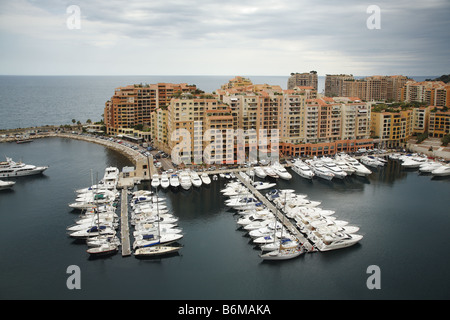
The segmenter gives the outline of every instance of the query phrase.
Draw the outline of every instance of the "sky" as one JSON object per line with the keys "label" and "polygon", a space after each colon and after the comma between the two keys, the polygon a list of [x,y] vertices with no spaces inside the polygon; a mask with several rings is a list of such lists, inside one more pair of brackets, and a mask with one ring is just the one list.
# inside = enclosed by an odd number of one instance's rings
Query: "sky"
{"label": "sky", "polygon": [[[435,75],[450,74],[450,0],[398,0],[394,1],[328,0],[137,0],[124,1],[112,0],[27,0],[0,0],[0,75],[274,75],[285,76],[293,72],[317,71],[319,75],[332,74],[375,75]],[[380,11],[367,10],[375,5]]]}

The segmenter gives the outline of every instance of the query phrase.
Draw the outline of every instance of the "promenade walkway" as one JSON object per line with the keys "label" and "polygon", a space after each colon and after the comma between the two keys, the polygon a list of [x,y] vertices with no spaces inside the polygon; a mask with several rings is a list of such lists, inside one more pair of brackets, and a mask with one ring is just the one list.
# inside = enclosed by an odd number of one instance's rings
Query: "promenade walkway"
{"label": "promenade walkway", "polygon": [[128,217],[128,190],[125,188],[123,188],[121,194],[121,238],[122,252],[122,256],[127,256],[131,255],[130,239]]}

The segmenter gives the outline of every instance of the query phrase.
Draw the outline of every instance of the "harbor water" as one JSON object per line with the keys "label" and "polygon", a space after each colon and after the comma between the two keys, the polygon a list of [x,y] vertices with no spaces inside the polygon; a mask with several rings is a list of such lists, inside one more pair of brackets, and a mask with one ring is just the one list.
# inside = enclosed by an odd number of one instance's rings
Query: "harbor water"
{"label": "harbor water", "polygon": [[[132,299],[189,300],[212,299],[235,300],[364,299],[450,299],[450,261],[448,229],[450,225],[449,202],[450,179],[418,174],[417,170],[404,170],[397,161],[391,161],[383,168],[375,170],[368,178],[352,177],[329,182],[318,178],[308,181],[291,171],[293,178],[289,181],[277,180],[277,187],[294,189],[299,193],[307,194],[310,200],[321,201],[320,208],[336,210],[335,217],[359,227],[364,239],[352,247],[325,252],[307,253],[295,259],[283,261],[262,261],[257,250],[243,231],[237,228],[236,215],[224,205],[225,198],[219,192],[227,181],[220,179],[210,185],[185,191],[159,191],[160,195],[167,198],[167,205],[178,218],[185,237],[180,242],[183,246],[178,255],[159,259],[141,260],[132,256],[122,257],[120,253],[110,257],[92,259],[86,252],[86,245],[75,241],[66,234],[66,227],[72,224],[77,216],[67,205],[75,199],[75,190],[91,185],[91,172],[102,176],[106,166],[124,167],[132,164],[122,155],[97,144],[62,138],[44,138],[26,144],[0,143],[0,155],[32,164],[50,166],[43,175],[19,178],[12,191],[0,191],[0,299]],[[67,285],[69,266],[79,266],[82,288],[70,290]],[[381,289],[368,289],[369,266],[379,266]],[[138,188],[149,188],[143,182]]]}

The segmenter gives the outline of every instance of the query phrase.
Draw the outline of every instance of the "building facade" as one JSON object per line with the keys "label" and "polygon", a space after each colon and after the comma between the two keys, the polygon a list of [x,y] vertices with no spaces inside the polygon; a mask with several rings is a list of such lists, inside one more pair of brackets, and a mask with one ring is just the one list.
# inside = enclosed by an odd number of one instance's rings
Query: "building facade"
{"label": "building facade", "polygon": [[288,81],[287,87],[288,89],[292,89],[297,86],[300,86],[313,87],[317,92],[318,88],[318,79],[317,72],[315,71],[311,71],[308,73],[291,73],[291,75]]}

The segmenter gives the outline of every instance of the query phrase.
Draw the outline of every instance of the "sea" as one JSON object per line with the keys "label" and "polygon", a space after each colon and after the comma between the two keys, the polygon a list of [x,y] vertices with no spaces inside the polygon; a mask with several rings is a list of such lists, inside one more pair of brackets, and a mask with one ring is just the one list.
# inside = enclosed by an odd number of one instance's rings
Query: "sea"
{"label": "sea", "polygon": [[[67,205],[76,199],[75,190],[89,186],[96,177],[101,177],[108,166],[126,167],[132,165],[125,156],[104,146],[83,141],[54,137],[40,139],[24,144],[0,143],[0,156],[31,164],[50,166],[42,175],[18,178],[12,190],[0,192],[0,300],[126,300],[181,301],[208,301],[285,301],[294,307],[297,300],[438,300],[450,298],[450,238],[447,231],[450,226],[449,195],[450,179],[421,174],[416,170],[402,168],[399,162],[390,160],[383,168],[375,169],[368,178],[348,176],[343,180],[326,181],[318,178],[308,181],[288,169],[293,177],[290,181],[277,180],[277,188],[288,188],[307,195],[310,200],[321,201],[320,208],[335,210],[335,218],[359,227],[363,240],[351,247],[325,252],[306,253],[295,259],[282,261],[263,261],[259,256],[260,251],[237,223],[238,216],[225,205],[226,198],[219,192],[229,180],[219,179],[210,185],[185,191],[159,190],[159,195],[165,198],[170,211],[178,217],[184,236],[179,242],[183,247],[177,256],[143,260],[133,256],[124,257],[119,253],[109,257],[92,259],[86,251],[86,244],[75,241],[67,235],[66,228],[74,223],[79,215]],[[81,95],[82,89],[92,85],[80,85],[84,81],[95,81],[88,77],[41,77],[1,77],[1,127],[16,127],[20,118],[22,126],[41,125],[41,121],[70,123],[70,119],[95,118],[103,109],[83,113],[89,100],[91,106],[101,99],[89,89]],[[112,94],[114,87],[142,81],[153,83],[156,78],[117,78],[99,77],[97,82],[106,99]],[[15,91],[23,93],[16,97],[16,117],[4,112],[4,93]],[[54,112],[40,118],[36,109],[50,107],[43,101],[50,95]],[[75,266],[78,271],[79,287],[70,286]],[[200,83],[200,78],[183,80],[180,76],[177,82]],[[144,182],[135,188],[149,189],[148,183]],[[230,77],[220,78],[224,84]],[[50,90],[55,86],[65,90]],[[4,121],[5,113],[11,120]],[[158,82],[170,81],[167,77]]]}

